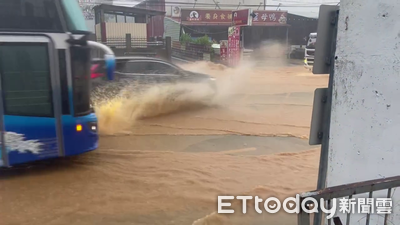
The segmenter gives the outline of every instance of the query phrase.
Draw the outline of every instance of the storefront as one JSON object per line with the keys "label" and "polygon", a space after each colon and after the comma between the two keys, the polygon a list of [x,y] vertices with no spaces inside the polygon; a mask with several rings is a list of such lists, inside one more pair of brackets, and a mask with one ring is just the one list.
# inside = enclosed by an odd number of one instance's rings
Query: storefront
{"label": "storefront", "polygon": [[251,26],[242,27],[242,37],[243,47],[247,49],[257,49],[267,42],[279,43],[284,45],[288,44],[289,25],[287,23],[287,11],[265,11],[253,10],[254,16],[252,20]]}
{"label": "storefront", "polygon": [[181,9],[181,34],[190,34],[194,38],[201,37],[207,35],[210,39],[218,42],[221,40],[227,40],[228,36],[228,29],[231,25],[232,17],[232,10],[223,10],[201,9],[195,9]]}
{"label": "storefront", "polygon": [[[192,38],[200,37],[206,35],[219,43],[219,41],[228,39],[228,28],[232,26],[232,10],[226,10],[192,9],[181,9],[181,35],[186,33],[190,34]],[[288,34],[287,13],[286,11],[270,11],[254,10],[253,12],[255,16],[252,19],[252,23],[248,26],[241,26],[241,46],[247,49],[254,49],[259,47],[263,42],[268,40],[287,43]]]}

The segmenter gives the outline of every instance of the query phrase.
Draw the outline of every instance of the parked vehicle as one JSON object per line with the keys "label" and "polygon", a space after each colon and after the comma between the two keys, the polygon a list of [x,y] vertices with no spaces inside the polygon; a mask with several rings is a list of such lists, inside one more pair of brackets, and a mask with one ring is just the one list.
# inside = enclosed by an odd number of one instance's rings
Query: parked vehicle
{"label": "parked vehicle", "polygon": [[[143,57],[116,57],[116,67],[113,81],[106,80],[104,73],[103,60],[93,60],[91,76],[92,80],[92,87],[94,91],[105,88],[114,94],[122,89],[126,85],[131,84],[136,82],[138,89],[157,84],[195,83],[203,83],[208,84],[212,91],[212,96],[217,92],[216,79],[208,75],[200,73],[197,73],[185,70],[172,63],[159,58]],[[119,85],[110,85],[110,82],[117,83]],[[108,89],[110,86],[112,90]]]}
{"label": "parked vehicle", "polygon": [[317,36],[317,33],[310,33],[308,41],[305,49],[304,64],[307,69],[312,70],[312,69],[314,62],[315,45]]}

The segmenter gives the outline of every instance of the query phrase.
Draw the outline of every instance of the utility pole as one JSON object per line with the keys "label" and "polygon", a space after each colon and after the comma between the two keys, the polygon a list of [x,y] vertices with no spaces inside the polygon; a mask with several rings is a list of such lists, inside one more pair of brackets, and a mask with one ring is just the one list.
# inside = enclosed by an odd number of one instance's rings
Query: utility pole
{"label": "utility pole", "polygon": [[218,1],[214,0],[212,1],[214,2],[216,6],[215,5],[215,10],[218,6],[218,9],[221,9],[218,3],[220,3]]}
{"label": "utility pole", "polygon": [[264,0],[264,11],[266,8],[267,0]]}

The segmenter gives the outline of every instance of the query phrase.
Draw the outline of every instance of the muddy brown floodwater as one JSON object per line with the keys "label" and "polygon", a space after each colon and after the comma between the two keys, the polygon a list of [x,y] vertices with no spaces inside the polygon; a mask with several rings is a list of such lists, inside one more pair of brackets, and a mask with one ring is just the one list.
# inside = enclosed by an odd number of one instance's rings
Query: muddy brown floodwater
{"label": "muddy brown floodwater", "polygon": [[[307,140],[309,132],[314,88],[327,86],[328,79],[327,75],[312,75],[300,65],[280,65],[275,67],[250,64],[245,64],[236,69],[229,69],[219,65],[203,62],[183,65],[187,69],[210,74],[218,79],[219,92],[213,100],[203,98],[208,91],[207,87],[185,84],[173,86],[155,87],[140,95],[133,95],[124,99],[111,99],[108,103],[97,106],[101,137],[99,149],[80,156],[48,162],[29,168],[0,171],[0,224],[5,225],[27,224],[32,225],[87,225],[91,224],[102,225],[135,225],[148,224],[153,225],[186,224],[190,225],[265,224],[296,225],[296,216],[282,213],[275,214],[255,213],[253,203],[249,202],[248,213],[243,216],[237,201],[232,205],[237,211],[233,214],[217,214],[217,195],[257,195],[263,198],[271,196],[282,198],[293,196],[299,192],[313,190],[316,186],[319,155],[318,149],[311,149]],[[188,93],[171,101],[165,97],[170,92],[180,88],[191,89]]]}

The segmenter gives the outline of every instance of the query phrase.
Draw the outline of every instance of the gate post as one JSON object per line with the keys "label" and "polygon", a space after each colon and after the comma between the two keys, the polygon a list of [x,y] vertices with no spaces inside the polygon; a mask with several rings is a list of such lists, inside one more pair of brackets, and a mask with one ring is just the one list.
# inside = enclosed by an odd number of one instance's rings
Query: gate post
{"label": "gate post", "polygon": [[172,61],[172,42],[171,37],[167,36],[169,37],[165,37],[165,44],[166,58],[168,61]]}
{"label": "gate post", "polygon": [[126,46],[126,50],[127,52],[131,52],[132,48],[132,42],[131,44],[132,40],[131,35],[130,33],[127,33],[125,38],[126,40],[125,39]]}

